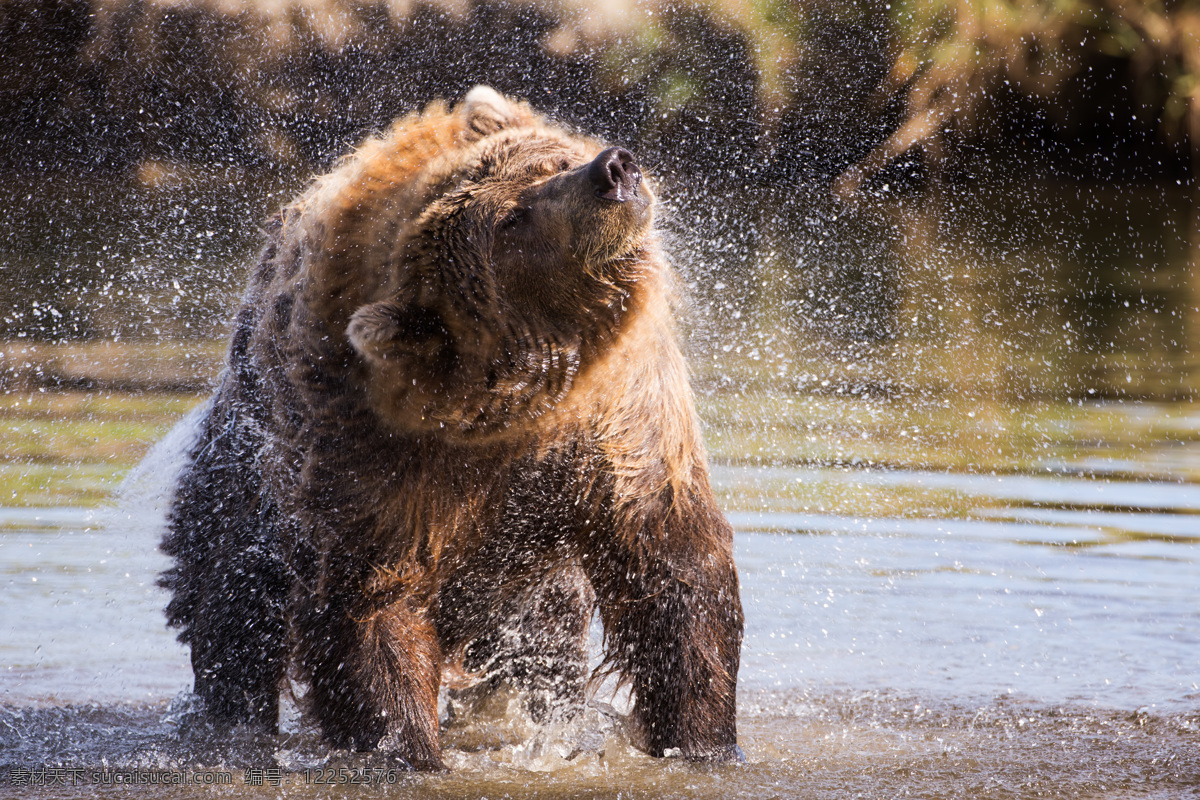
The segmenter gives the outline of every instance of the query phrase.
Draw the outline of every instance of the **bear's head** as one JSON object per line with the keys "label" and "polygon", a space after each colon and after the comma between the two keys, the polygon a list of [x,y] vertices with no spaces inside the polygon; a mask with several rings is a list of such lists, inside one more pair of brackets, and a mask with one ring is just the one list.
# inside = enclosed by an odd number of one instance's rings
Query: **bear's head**
{"label": "bear's head", "polygon": [[608,147],[553,126],[523,104],[511,102],[487,87],[476,87],[446,118],[462,130],[449,152],[440,152],[421,176],[423,205],[397,251],[396,291],[355,311],[348,330],[351,344],[368,366],[368,390],[373,407],[392,425],[411,432],[437,432],[466,439],[495,438],[543,415],[569,392],[579,372],[616,336],[641,284],[664,269],[654,242],[652,219],[654,195],[633,156],[621,147]]}

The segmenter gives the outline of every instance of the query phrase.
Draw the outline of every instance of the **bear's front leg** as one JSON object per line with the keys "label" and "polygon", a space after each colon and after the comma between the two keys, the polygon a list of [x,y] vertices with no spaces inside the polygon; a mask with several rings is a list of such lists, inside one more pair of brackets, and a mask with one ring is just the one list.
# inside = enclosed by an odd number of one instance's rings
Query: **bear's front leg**
{"label": "bear's front leg", "polygon": [[616,528],[605,550],[585,558],[584,563],[597,590],[605,632],[607,662],[630,681],[635,701],[634,718],[640,727],[645,749],[653,756],[679,755],[692,760],[734,761],[743,759],[736,735],[736,686],[743,626],[737,575],[732,556],[732,530],[710,499],[691,497],[664,506],[662,515],[642,515],[633,531]]}
{"label": "bear's front leg", "polygon": [[416,770],[443,770],[438,733],[437,700],[441,669],[441,655],[434,626],[423,611],[414,611],[405,598],[366,610],[334,599],[311,610],[300,636],[301,662],[310,681],[309,704],[327,738],[333,745],[361,750],[379,749],[394,754]]}

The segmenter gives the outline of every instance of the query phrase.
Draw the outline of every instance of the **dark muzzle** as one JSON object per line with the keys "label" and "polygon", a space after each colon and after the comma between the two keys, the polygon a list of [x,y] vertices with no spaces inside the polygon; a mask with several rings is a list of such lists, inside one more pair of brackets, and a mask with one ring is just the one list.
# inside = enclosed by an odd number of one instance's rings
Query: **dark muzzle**
{"label": "dark muzzle", "polygon": [[604,199],[619,202],[623,202],[635,196],[642,177],[641,171],[628,151],[618,147],[612,147],[601,152],[591,163],[587,169],[588,178],[594,186],[596,195]]}

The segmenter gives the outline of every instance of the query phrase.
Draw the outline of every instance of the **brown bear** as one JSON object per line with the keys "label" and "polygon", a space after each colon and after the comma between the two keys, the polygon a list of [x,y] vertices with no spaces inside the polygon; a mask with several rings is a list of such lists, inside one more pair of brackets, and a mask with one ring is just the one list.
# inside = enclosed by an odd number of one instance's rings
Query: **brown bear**
{"label": "brown bear", "polygon": [[281,683],[289,673],[308,685],[304,703],[334,746],[386,751],[416,769],[441,768],[437,701],[443,670],[471,675],[485,687],[512,686],[551,698],[539,711],[579,707],[588,678],[587,629],[597,608],[604,629],[605,673],[616,673],[630,686],[638,741],[648,753],[704,760],[736,760],[735,694],[743,622],[730,528],[713,499],[688,380],[671,319],[671,274],[653,226],[654,194],[632,155],[554,126],[527,106],[479,86],[452,110],[436,103],[367,141],[278,215],[236,318],[229,357],[175,495],[163,549],[176,560],[161,582],[173,592],[167,616],[191,651],[196,690],[214,720],[276,727]]}

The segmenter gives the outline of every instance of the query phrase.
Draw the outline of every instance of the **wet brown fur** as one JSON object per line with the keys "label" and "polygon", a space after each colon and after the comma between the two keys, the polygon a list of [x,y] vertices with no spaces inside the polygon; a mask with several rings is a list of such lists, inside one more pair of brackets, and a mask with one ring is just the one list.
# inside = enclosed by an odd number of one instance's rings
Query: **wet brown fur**
{"label": "wet brown fur", "polygon": [[553,126],[525,106],[479,88],[454,110],[435,104],[360,147],[280,214],[236,320],[229,362],[175,501],[164,549],[177,560],[163,581],[174,593],[167,614],[191,648],[197,688],[214,718],[275,726],[279,686],[289,667],[309,685],[308,706],[328,738],[338,746],[387,749],[417,768],[439,768],[437,695],[443,669],[474,671],[481,682],[547,690],[578,706],[586,675],[587,622],[596,606],[605,629],[606,666],[630,682],[645,749],[722,760],[736,755],[735,699],[742,621],[730,529],[713,501],[687,378],[670,319],[670,274],[651,225],[652,192],[644,186],[641,204],[603,202],[581,188],[581,171],[603,146]]}

